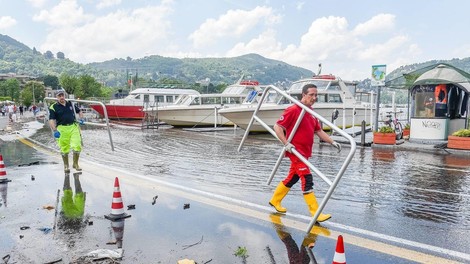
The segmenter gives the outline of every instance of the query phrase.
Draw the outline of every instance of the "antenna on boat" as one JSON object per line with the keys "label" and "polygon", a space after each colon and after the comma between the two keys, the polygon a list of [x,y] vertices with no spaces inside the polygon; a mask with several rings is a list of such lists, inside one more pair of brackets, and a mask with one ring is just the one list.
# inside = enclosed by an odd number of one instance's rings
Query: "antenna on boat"
{"label": "antenna on boat", "polygon": [[317,75],[320,75],[321,73],[322,68],[322,64],[320,62],[318,66],[318,71]]}
{"label": "antenna on boat", "polygon": [[240,84],[244,77],[244,74],[242,74],[238,81],[237,80],[236,84]]}

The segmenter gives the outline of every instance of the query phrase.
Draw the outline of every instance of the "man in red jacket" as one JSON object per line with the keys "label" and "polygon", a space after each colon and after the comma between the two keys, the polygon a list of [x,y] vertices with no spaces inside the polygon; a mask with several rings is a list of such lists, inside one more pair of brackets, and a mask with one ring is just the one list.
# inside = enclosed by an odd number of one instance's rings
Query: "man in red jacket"
{"label": "man in red jacket", "polygon": [[[291,164],[289,172],[286,178],[279,183],[269,203],[272,206],[280,213],[284,213],[288,210],[281,206],[281,201],[287,194],[292,186],[300,179],[304,198],[307,205],[312,216],[316,213],[318,206],[316,198],[313,192],[313,178],[308,166],[301,161],[298,157],[291,153],[294,147],[301,155],[307,159],[311,156],[314,140],[314,135],[316,135],[323,141],[329,143],[341,152],[341,145],[333,140],[327,133],[322,130],[320,123],[315,117],[306,112],[290,143],[286,141],[291,133],[302,110],[300,106],[294,104],[286,109],[274,126],[275,131],[277,136],[285,146],[286,152],[286,156],[291,160]],[[301,103],[311,108],[317,99],[317,87],[313,84],[308,84],[303,87]],[[316,221],[323,222],[332,217],[328,214],[321,214]]]}

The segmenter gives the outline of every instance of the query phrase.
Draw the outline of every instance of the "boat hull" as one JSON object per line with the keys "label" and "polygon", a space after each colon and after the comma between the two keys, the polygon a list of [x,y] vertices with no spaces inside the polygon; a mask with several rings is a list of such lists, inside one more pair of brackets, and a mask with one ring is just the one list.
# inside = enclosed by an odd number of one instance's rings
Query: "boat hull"
{"label": "boat hull", "polygon": [[[143,106],[125,105],[107,105],[109,104],[105,105],[109,119],[127,119],[142,120],[145,114],[142,110]],[[98,112],[101,117],[104,117],[104,111],[101,105],[90,105],[91,108],[97,112]]]}
{"label": "boat hull", "polygon": [[[316,109],[314,106],[314,111],[333,123],[341,129],[343,126],[343,120],[345,120],[344,126],[347,128],[353,126],[353,108],[345,108],[343,114],[343,109],[339,108],[320,107]],[[255,107],[248,107],[244,108],[240,107],[236,109],[234,108],[221,111],[219,114],[223,116],[241,128],[246,130],[255,110]],[[257,112],[258,117],[270,127],[273,127],[276,122],[282,114],[285,109],[289,106],[287,105],[278,106],[271,106],[263,107]],[[363,120],[369,125],[371,122],[371,118],[370,109],[359,107],[354,109],[355,113],[354,118],[354,126],[360,126]],[[268,132],[265,128],[256,121],[255,120],[250,130],[252,132]],[[336,108],[338,111],[338,118],[332,122],[332,116]],[[323,130],[330,130],[330,127],[323,125]]]}
{"label": "boat hull", "polygon": [[218,114],[216,115],[214,107],[201,109],[201,108],[196,109],[192,109],[188,107],[184,108],[177,108],[173,109],[170,107],[163,107],[154,112],[152,115],[160,121],[176,127],[192,127],[197,126],[197,127],[220,126],[233,126],[232,122],[226,118]]}

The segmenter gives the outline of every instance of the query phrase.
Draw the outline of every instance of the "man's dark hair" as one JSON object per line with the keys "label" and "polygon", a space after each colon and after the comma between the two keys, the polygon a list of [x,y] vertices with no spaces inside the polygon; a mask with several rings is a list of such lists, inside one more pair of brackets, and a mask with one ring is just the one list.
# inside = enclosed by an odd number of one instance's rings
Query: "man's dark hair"
{"label": "man's dark hair", "polygon": [[302,94],[307,94],[309,88],[316,88],[318,87],[314,84],[307,84],[303,86],[302,90]]}

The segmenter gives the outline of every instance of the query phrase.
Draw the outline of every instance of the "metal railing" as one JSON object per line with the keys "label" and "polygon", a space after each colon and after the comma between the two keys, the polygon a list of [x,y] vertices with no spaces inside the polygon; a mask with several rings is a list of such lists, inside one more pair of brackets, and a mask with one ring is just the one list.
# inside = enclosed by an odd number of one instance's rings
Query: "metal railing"
{"label": "metal railing", "polygon": [[[99,101],[83,100],[77,99],[65,99],[68,101],[72,102],[72,104],[75,102],[85,103],[92,104],[100,104],[103,109],[104,117],[106,124],[107,125],[105,125],[89,122],[85,122],[85,124],[90,125],[99,126],[103,127],[106,126],[107,128],[108,133],[111,147],[112,151],[114,151],[114,147],[110,129],[108,116],[106,108],[104,104],[105,103],[103,103]],[[57,98],[51,97],[48,97],[44,98],[44,101],[49,100],[53,101],[57,101]]]}
{"label": "metal railing", "polygon": [[[351,136],[317,113],[309,107],[306,106],[299,101],[288,94],[284,91],[270,84],[264,91],[260,100],[247,127],[238,149],[239,152],[250,132],[251,127],[255,120],[261,125],[270,133],[279,140],[274,130],[270,127],[257,115],[264,101],[269,89],[273,89],[282,96],[290,100],[297,105],[302,108],[302,110],[287,141],[290,142],[295,134],[302,119],[305,113],[311,114],[324,124],[325,124],[345,138],[350,142],[350,150],[345,160],[341,166],[333,181],[331,181],[318,169],[304,157],[294,148],[292,148],[292,153],[308,166],[312,171],[322,179],[330,186],[320,204],[315,214],[311,220],[306,233],[310,233],[317,219],[327,203],[351,161],[356,150],[356,142]],[[283,148],[269,177],[267,183],[269,185],[278,169],[283,158],[286,150]]]}

